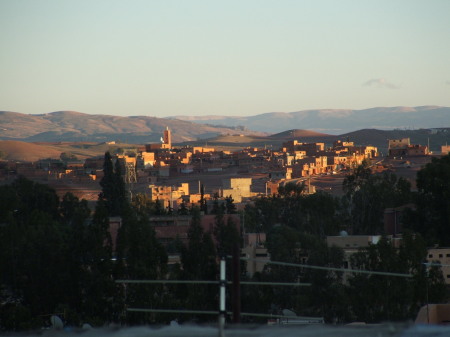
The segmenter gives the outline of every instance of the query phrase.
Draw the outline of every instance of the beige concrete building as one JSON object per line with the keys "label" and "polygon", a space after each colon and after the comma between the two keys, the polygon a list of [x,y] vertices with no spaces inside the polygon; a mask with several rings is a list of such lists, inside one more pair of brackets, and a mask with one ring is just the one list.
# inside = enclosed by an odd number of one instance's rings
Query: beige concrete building
{"label": "beige concrete building", "polygon": [[182,200],[183,196],[189,196],[189,183],[182,183],[176,186],[163,186],[149,185],[149,191],[148,191],[151,201],[156,201],[157,200],[162,203],[164,207],[170,207],[177,210],[179,204],[183,201]]}
{"label": "beige concrete building", "polygon": [[236,203],[242,202],[242,198],[247,198],[252,196],[251,188],[252,182],[252,178],[230,178],[222,180],[222,185],[223,187],[221,191],[221,197],[226,197],[231,196]]}
{"label": "beige concrete building", "polygon": [[[381,235],[349,235],[345,233],[347,232],[342,232],[342,235],[338,236],[327,236],[326,240],[328,247],[336,246],[343,249],[344,253],[344,268],[352,269],[351,260],[351,256],[359,251],[359,249],[368,247],[372,244],[377,244],[382,237]],[[390,241],[393,246],[398,248],[400,246],[401,238],[394,238],[391,236],[389,236]],[[343,279],[345,283],[348,277],[352,274],[348,273],[344,273]]]}
{"label": "beige concrete building", "polygon": [[371,244],[377,244],[381,237],[380,235],[344,235],[346,234],[338,236],[327,236],[326,240],[329,247],[334,246],[345,249],[356,249],[368,247]]}
{"label": "beige concrete building", "polygon": [[265,247],[266,235],[265,233],[245,233],[244,236],[244,246],[241,250],[241,257],[248,258],[247,263],[247,273],[251,278],[255,272],[262,272],[265,266],[270,260],[270,255]]}
{"label": "beige concrete building", "polygon": [[137,168],[142,169],[147,169],[152,167],[156,164],[155,153],[153,152],[144,152],[146,151],[139,153],[137,157],[136,158],[136,162]]}
{"label": "beige concrete building", "polygon": [[429,151],[428,146],[420,145],[410,145],[410,138],[401,138],[403,139],[392,140],[388,140],[388,146],[389,156],[417,156],[428,155]]}
{"label": "beige concrete building", "polygon": [[427,262],[431,263],[434,262],[441,264],[442,273],[445,280],[446,284],[450,284],[450,247],[445,247],[447,248],[428,248]]}

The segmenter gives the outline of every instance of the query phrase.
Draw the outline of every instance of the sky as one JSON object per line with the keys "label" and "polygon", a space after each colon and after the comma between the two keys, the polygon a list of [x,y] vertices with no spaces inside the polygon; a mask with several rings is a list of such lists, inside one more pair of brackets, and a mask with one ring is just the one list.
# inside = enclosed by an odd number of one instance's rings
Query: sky
{"label": "sky", "polygon": [[229,0],[225,1],[203,0],[0,0],[0,110],[34,114],[63,110],[71,110],[90,114],[141,115],[162,117],[180,115],[228,115],[241,116],[272,112],[287,112],[311,109],[360,109],[383,106],[450,105],[450,0],[354,0],[311,1],[291,0]]}

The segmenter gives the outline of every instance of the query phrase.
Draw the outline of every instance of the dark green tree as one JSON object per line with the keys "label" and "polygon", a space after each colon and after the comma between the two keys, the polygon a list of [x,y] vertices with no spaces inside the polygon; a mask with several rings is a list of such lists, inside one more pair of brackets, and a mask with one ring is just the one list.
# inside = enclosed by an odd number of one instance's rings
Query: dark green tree
{"label": "dark green tree", "polygon": [[[326,322],[348,322],[351,318],[348,308],[349,302],[345,286],[343,283],[343,273],[341,272],[312,269],[305,269],[304,274],[304,281],[312,284],[304,290],[305,295],[301,304],[302,312],[307,315],[324,317]],[[308,258],[308,265],[338,268],[343,268],[344,262],[344,251],[340,248],[333,246],[329,248],[323,240],[310,240],[312,245],[309,249]]]}
{"label": "dark green tree", "polygon": [[384,230],[383,227],[383,213],[386,208],[397,207],[409,203],[412,199],[410,188],[410,183],[404,178],[398,178],[394,173],[370,174],[370,168],[363,164],[355,169],[353,173],[348,176],[344,179],[343,187],[346,194],[342,203],[348,206],[348,215],[346,218],[350,221],[349,230],[352,234],[382,234]]}
{"label": "dark green tree", "polygon": [[[165,277],[167,273],[167,254],[164,248],[157,239],[155,232],[149,221],[148,210],[144,208],[138,209],[130,208],[123,215],[122,225],[119,231],[117,246],[117,261],[114,270],[114,274],[116,278],[125,279],[161,279]],[[167,297],[167,293],[162,286],[158,285],[153,286],[145,284],[127,285],[126,293],[123,287],[116,288],[115,307],[115,315],[121,315],[120,311],[125,303],[130,306],[139,308],[150,307],[161,307]],[[125,320],[129,324],[147,324],[162,317],[149,314],[128,313]]]}
{"label": "dark green tree", "polygon": [[79,224],[84,222],[88,218],[90,214],[90,210],[87,203],[86,199],[78,200],[80,199],[71,193],[67,192],[63,197],[60,204],[60,208],[61,218],[62,222],[68,225],[75,224],[73,223]]}
{"label": "dark green tree", "polygon": [[234,200],[231,195],[225,198],[225,203],[226,213],[229,214],[236,214],[237,212],[236,205],[234,204]]}
{"label": "dark green tree", "polygon": [[369,161],[365,160],[362,163],[362,164],[353,169],[353,172],[347,176],[345,178],[343,182],[343,190],[347,195],[351,195],[360,189],[367,181],[371,177],[372,171],[371,173],[370,165]]}
{"label": "dark green tree", "polygon": [[219,214],[223,215],[225,212],[225,206],[222,201],[221,203],[219,200],[219,196],[218,193],[215,193],[213,197],[213,201],[212,208],[210,213],[216,215],[216,216]]}
{"label": "dark green tree", "polygon": [[225,215],[225,206],[222,202],[217,208],[217,212],[215,218],[215,222],[214,226],[213,231],[214,236],[217,243],[217,248],[219,255],[227,256],[232,255],[234,245],[237,244],[240,246],[240,233],[238,229],[238,224],[234,220],[232,215]]}
{"label": "dark green tree", "polygon": [[104,174],[100,182],[100,186],[102,187],[102,191],[99,196],[99,199],[104,199],[110,216],[120,216],[128,206],[128,202],[126,194],[125,183],[123,178],[119,159],[113,166],[112,158],[109,152],[105,153],[103,170]]}
{"label": "dark green tree", "polygon": [[446,155],[441,158],[433,158],[431,163],[427,164],[417,175],[417,184],[418,192],[416,200],[417,206],[417,211],[409,218],[412,225],[413,229],[421,233],[425,238],[429,244],[438,244],[442,246],[450,246],[450,155]]}
{"label": "dark green tree", "polygon": [[[179,277],[184,280],[216,280],[218,271],[216,249],[210,233],[204,231],[200,223],[200,208],[193,208],[191,223],[188,232],[188,242],[186,246],[182,246],[181,251],[181,260],[182,270]],[[185,285],[176,287],[175,291],[179,307],[185,307],[192,310],[214,310],[217,306],[217,286],[213,285],[194,285]],[[206,318],[198,315],[196,320],[203,320]]]}
{"label": "dark green tree", "polygon": [[[275,226],[267,235],[266,245],[272,261],[292,263],[302,263],[302,257],[306,255],[305,247],[301,245],[302,236],[297,230],[287,226]],[[271,289],[268,287],[262,291],[268,292],[263,296],[271,299],[271,307],[276,308],[275,314],[280,314],[282,309],[291,309],[297,306],[298,294],[298,289],[286,287],[275,287]],[[262,276],[264,280],[275,282],[299,282],[301,275],[301,269],[288,266],[267,265],[265,271]],[[268,311],[272,308],[264,308]]]}
{"label": "dark green tree", "polygon": [[406,233],[400,249],[395,248],[387,238],[382,238],[378,243],[367,248],[352,256],[351,263],[353,269],[362,269],[407,274],[412,274],[411,278],[377,275],[355,274],[349,278],[349,291],[352,310],[356,320],[361,320],[367,322],[379,322],[387,320],[396,321],[402,321],[414,318],[420,307],[427,302],[427,288],[435,290],[432,294],[432,301],[439,303],[445,299],[445,288],[442,274],[438,268],[433,268],[428,276],[423,264],[427,253],[426,244],[420,236]]}
{"label": "dark green tree", "polygon": [[177,211],[178,215],[188,215],[189,213],[189,209],[187,207],[185,202],[183,201],[180,206],[178,210]]}
{"label": "dark green tree", "polygon": [[[83,244],[77,249],[83,249],[78,257],[82,263],[80,267],[83,272],[82,275],[81,287],[83,295],[81,306],[86,321],[91,324],[97,326],[113,321],[114,304],[113,299],[115,291],[115,284],[112,278],[114,265],[112,261],[113,253],[113,244],[109,229],[109,211],[105,200],[99,199],[97,202],[95,211],[93,217],[90,222],[81,228],[77,228],[77,235],[83,238]],[[77,245],[74,241],[73,245]]]}
{"label": "dark green tree", "polygon": [[[23,327],[32,328],[42,325],[41,315],[54,313],[59,306],[70,304],[71,293],[74,289],[70,280],[69,264],[67,264],[68,252],[66,244],[67,230],[60,222],[58,206],[59,201],[55,191],[44,185],[38,184],[21,177],[11,184],[0,187],[1,211],[0,242],[0,284],[8,288],[15,299],[11,305],[5,308],[0,305],[1,317],[12,317],[14,322],[1,320],[0,324],[5,327]],[[20,318],[29,320],[23,323]]]}
{"label": "dark green tree", "polygon": [[205,196],[205,189],[203,184],[201,184],[200,191],[200,202],[199,200],[200,207],[200,211],[204,213],[205,214],[207,214],[208,211]]}
{"label": "dark green tree", "polygon": [[345,223],[345,217],[340,214],[341,204],[339,200],[328,193],[320,191],[312,195],[303,194],[303,185],[299,185],[291,183],[281,187],[278,195],[260,198],[254,201],[254,206],[248,205],[245,209],[244,217],[246,229],[268,232],[276,225],[285,225],[303,232],[323,237],[327,235],[336,235]]}

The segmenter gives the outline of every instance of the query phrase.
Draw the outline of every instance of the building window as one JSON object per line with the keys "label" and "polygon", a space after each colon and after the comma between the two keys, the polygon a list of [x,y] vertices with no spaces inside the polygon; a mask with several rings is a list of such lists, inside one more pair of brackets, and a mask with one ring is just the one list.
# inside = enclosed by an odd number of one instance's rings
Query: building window
{"label": "building window", "polygon": [[446,257],[450,257],[450,254],[448,253],[447,252]]}
{"label": "building window", "polygon": [[428,256],[429,258],[433,258],[433,254],[429,254]]}
{"label": "building window", "polygon": [[450,274],[447,274],[447,278],[449,278],[450,280]]}
{"label": "building window", "polygon": [[442,258],[443,256],[443,254],[439,254],[439,258]]}

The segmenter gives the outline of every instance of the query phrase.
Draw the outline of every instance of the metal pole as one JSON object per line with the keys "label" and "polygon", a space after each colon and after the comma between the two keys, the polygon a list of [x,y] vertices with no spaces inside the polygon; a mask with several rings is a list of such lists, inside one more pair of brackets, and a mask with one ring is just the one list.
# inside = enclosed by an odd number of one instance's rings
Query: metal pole
{"label": "metal pole", "polygon": [[233,323],[240,323],[241,302],[240,285],[240,248],[238,243],[235,243],[233,247],[233,290],[232,295],[233,317]]}
{"label": "metal pole", "polygon": [[226,263],[225,256],[221,256],[220,267],[220,300],[219,317],[218,321],[219,329],[219,337],[225,337],[224,333],[225,317],[226,313],[225,306],[226,274]]}
{"label": "metal pole", "polygon": [[429,274],[429,270],[427,266],[425,266],[425,270],[426,284],[426,293],[427,317],[427,324],[430,324],[429,305],[429,289],[428,284]]}

